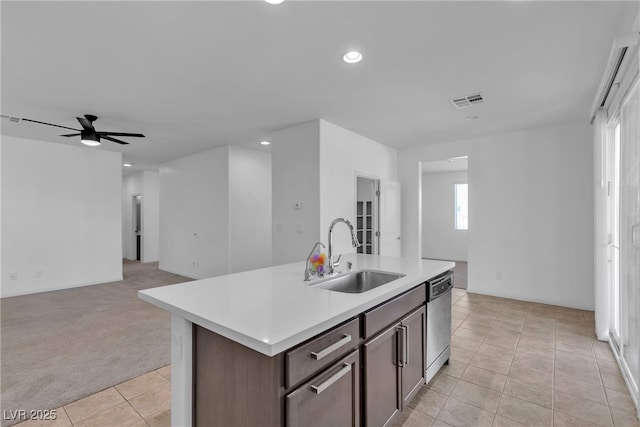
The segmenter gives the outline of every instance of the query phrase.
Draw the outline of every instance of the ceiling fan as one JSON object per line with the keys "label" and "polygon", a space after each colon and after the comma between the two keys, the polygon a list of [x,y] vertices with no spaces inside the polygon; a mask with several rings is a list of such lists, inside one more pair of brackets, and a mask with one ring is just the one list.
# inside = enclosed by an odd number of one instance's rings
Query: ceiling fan
{"label": "ceiling fan", "polygon": [[109,131],[96,131],[92,123],[98,119],[98,116],[87,114],[82,117],[75,117],[81,125],[83,129],[77,129],[59,125],[24,118],[18,119],[14,117],[10,117],[10,120],[15,121],[19,121],[21,120],[46,125],[73,130],[80,133],[74,133],[61,135],[59,136],[70,137],[81,136],[81,142],[86,145],[91,146],[95,146],[100,145],[100,140],[103,139],[120,144],[125,145],[130,143],[114,138],[114,136],[125,137],[146,137],[142,134],[138,133],[108,132]]}

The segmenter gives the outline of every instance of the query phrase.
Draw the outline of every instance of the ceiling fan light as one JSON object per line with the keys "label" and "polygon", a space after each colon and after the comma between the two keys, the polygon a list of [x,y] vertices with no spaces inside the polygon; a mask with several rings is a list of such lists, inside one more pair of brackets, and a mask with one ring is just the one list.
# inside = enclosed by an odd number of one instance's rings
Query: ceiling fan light
{"label": "ceiling fan light", "polygon": [[86,145],[89,146],[96,146],[100,145],[100,140],[99,136],[94,133],[87,132],[82,130],[81,135],[81,142]]}

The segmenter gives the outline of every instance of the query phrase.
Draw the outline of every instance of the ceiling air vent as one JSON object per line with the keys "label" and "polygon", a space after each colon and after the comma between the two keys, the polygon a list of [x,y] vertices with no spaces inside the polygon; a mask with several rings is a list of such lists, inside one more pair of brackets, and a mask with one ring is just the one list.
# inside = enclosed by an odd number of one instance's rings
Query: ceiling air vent
{"label": "ceiling air vent", "polygon": [[10,122],[19,123],[21,120],[21,118],[13,116],[5,115],[3,113],[0,117],[9,119]]}
{"label": "ceiling air vent", "polygon": [[450,100],[450,101],[456,109],[460,109],[469,107],[473,105],[484,103],[484,99],[482,93],[480,93],[470,95],[456,98]]}

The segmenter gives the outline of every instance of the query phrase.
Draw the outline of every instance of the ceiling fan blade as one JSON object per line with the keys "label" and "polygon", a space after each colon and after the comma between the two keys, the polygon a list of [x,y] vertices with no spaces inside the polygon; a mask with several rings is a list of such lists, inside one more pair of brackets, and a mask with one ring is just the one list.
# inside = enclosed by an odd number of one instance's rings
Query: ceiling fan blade
{"label": "ceiling fan blade", "polygon": [[99,134],[97,135],[104,136],[118,136],[137,137],[146,137],[142,134],[138,133],[128,133],[116,132],[100,131],[95,133]]}
{"label": "ceiling fan blade", "polygon": [[35,123],[40,124],[67,129],[76,131],[80,131],[77,129],[68,127],[39,121],[29,119],[25,118],[22,118],[21,120]]}
{"label": "ceiling fan blade", "polygon": [[99,135],[100,137],[100,138],[104,139],[120,144],[124,145],[128,145],[129,143],[124,141],[118,140],[118,139],[103,135]]}
{"label": "ceiling fan blade", "polygon": [[77,119],[84,129],[93,132],[95,132],[95,130],[93,126],[91,120],[90,122],[87,118],[81,117],[76,117]]}
{"label": "ceiling fan blade", "polygon": [[59,135],[65,137],[70,137],[79,136],[82,134],[80,133],[72,133],[74,134],[69,134]]}

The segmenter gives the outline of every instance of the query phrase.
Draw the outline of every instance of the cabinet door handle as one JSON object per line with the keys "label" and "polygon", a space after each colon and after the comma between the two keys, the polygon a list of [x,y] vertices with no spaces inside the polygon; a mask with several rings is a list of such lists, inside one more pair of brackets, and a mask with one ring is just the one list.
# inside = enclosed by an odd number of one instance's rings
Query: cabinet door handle
{"label": "cabinet door handle", "polygon": [[323,383],[317,386],[313,385],[310,386],[311,390],[316,394],[320,394],[345,375],[351,371],[351,364],[344,362],[342,368],[335,374],[328,379]]}
{"label": "cabinet door handle", "polygon": [[403,341],[404,341],[403,357],[403,361],[405,366],[409,364],[408,340],[408,325],[404,325],[403,327],[402,325],[404,337]]}
{"label": "cabinet door handle", "polygon": [[316,360],[320,360],[341,347],[351,341],[351,335],[343,334],[343,336],[340,340],[333,344],[318,352],[311,352],[310,357]]}
{"label": "cabinet door handle", "polygon": [[397,337],[398,341],[398,366],[401,367],[405,366],[406,354],[406,338],[404,326],[398,326],[396,329],[398,333]]}

